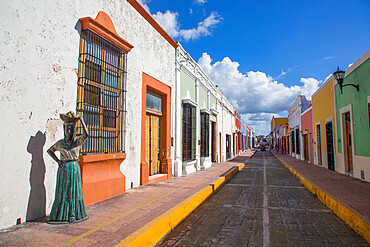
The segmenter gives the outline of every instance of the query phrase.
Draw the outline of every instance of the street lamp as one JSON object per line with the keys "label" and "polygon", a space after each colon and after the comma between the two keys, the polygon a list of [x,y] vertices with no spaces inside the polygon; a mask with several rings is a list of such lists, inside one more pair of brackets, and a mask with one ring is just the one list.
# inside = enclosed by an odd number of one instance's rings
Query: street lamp
{"label": "street lamp", "polygon": [[334,77],[338,82],[340,88],[341,94],[343,94],[342,89],[343,87],[348,86],[352,86],[356,88],[358,92],[359,90],[359,85],[349,84],[343,85],[343,80],[345,75],[345,71],[339,70],[339,67],[337,67],[337,72],[336,70],[333,74]]}

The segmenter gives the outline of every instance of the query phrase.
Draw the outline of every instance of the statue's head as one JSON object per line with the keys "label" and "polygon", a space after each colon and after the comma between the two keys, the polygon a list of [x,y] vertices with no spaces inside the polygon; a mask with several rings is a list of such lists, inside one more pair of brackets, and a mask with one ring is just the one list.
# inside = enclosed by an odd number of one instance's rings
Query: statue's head
{"label": "statue's head", "polygon": [[64,136],[66,141],[73,140],[75,139],[76,133],[76,123],[72,122],[66,122],[63,124],[64,128]]}

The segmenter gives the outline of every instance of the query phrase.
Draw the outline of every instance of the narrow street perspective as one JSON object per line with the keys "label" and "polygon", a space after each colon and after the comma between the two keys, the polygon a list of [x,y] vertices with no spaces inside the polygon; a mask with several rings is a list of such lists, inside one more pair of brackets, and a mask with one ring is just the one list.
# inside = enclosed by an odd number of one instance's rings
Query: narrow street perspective
{"label": "narrow street perspective", "polygon": [[135,247],[168,246],[370,246],[370,20],[369,16],[370,0],[303,1],[249,0],[214,1],[210,0],[52,0],[12,1],[0,0],[0,188],[0,246],[95,246]]}
{"label": "narrow street perspective", "polygon": [[255,153],[252,159],[248,160],[244,168],[212,197],[197,209],[165,238],[158,246],[368,246],[367,242],[359,236],[330,210],[326,207],[293,176],[269,151]]}

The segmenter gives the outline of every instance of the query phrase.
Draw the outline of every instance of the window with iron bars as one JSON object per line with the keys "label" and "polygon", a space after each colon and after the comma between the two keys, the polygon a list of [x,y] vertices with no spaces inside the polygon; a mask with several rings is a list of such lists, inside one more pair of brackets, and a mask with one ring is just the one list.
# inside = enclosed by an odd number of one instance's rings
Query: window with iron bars
{"label": "window with iron bars", "polygon": [[196,146],[195,133],[196,129],[195,120],[195,108],[189,104],[183,104],[183,115],[182,136],[182,159],[183,161],[187,161],[195,159],[195,150]]}
{"label": "window with iron bars", "polygon": [[[115,153],[120,152],[124,152],[124,140],[126,104],[126,89],[125,85],[126,73],[126,52],[100,36],[89,30],[83,30],[81,34],[78,77],[77,113],[82,115],[89,131],[90,136],[82,147],[81,154]],[[77,133],[82,135],[82,128],[79,124]]]}
{"label": "window with iron bars", "polygon": [[208,157],[209,155],[209,115],[206,113],[201,112],[201,149],[200,151],[201,157]]}

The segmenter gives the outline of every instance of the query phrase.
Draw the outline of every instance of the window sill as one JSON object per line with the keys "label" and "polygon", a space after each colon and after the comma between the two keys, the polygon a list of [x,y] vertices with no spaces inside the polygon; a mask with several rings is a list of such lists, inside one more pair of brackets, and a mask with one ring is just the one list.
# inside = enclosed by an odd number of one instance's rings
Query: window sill
{"label": "window sill", "polygon": [[126,153],[115,153],[111,154],[102,154],[88,155],[80,156],[78,160],[84,163],[88,163],[104,161],[111,160],[122,160],[126,159]]}

